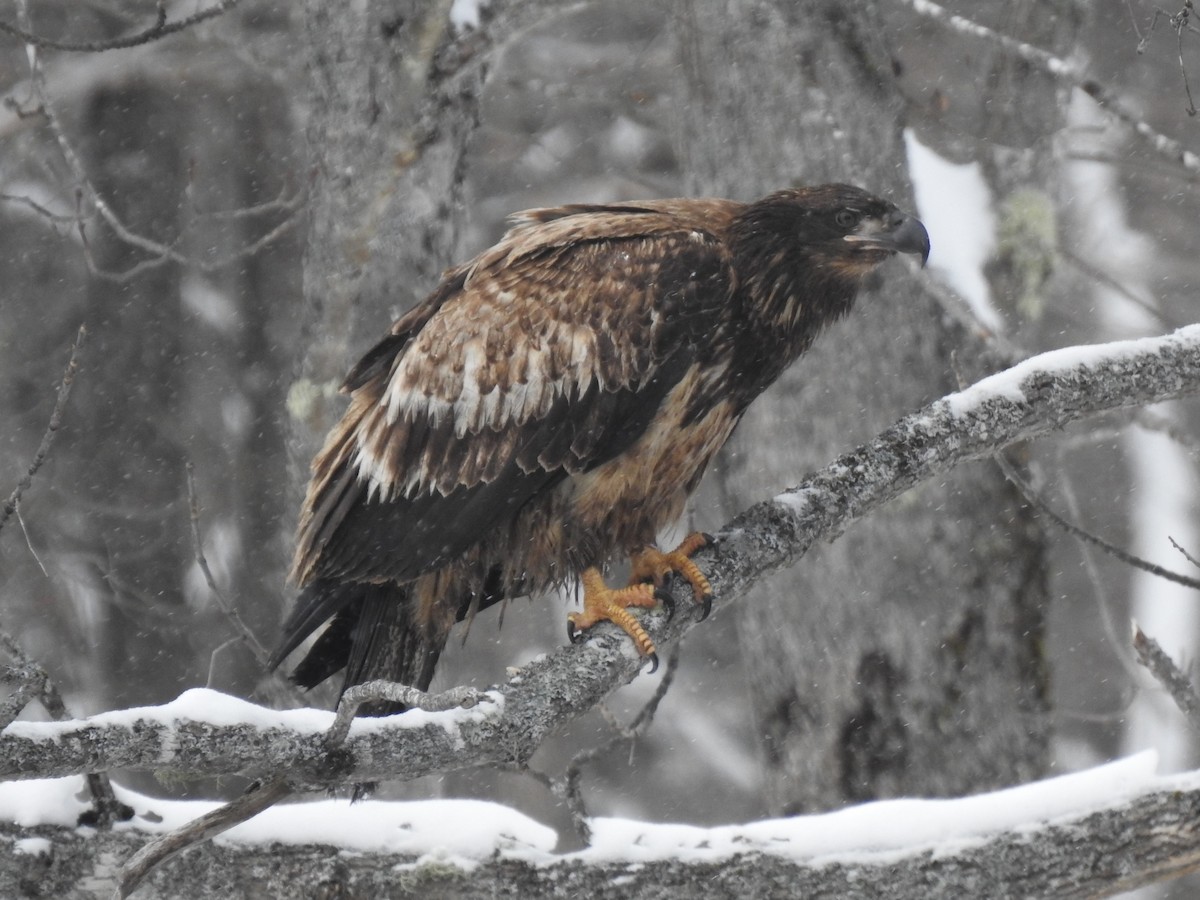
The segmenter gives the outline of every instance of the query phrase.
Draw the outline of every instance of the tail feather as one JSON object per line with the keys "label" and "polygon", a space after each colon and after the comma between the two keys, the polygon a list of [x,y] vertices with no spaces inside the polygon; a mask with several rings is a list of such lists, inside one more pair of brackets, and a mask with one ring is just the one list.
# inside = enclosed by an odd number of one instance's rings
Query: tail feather
{"label": "tail feather", "polygon": [[[445,632],[422,627],[413,620],[409,588],[393,583],[374,584],[318,580],[305,588],[283,628],[283,637],[271,660],[272,669],[331,617],[330,626],[317,638],[290,677],[306,690],[345,670],[340,696],[348,687],[374,680],[387,680],[427,691],[447,636]],[[366,704],[358,714],[378,716],[404,711],[405,706],[387,703]]]}

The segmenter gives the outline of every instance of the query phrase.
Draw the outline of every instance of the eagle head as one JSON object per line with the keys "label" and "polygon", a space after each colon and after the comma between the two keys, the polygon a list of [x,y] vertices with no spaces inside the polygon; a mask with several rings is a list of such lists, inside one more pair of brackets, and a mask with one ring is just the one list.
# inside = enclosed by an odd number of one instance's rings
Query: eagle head
{"label": "eagle head", "polygon": [[736,295],[740,318],[758,348],[752,352],[763,368],[752,385],[758,391],[811,344],[823,327],[847,314],[866,276],[896,253],[919,255],[924,265],[930,250],[929,237],[922,223],[890,202],[846,183],[780,190],[744,207],[730,226],[729,243],[737,288]]}
{"label": "eagle head", "polygon": [[849,184],[830,184],[779,191],[749,206],[745,215],[762,226],[761,237],[781,246],[790,245],[790,257],[797,263],[816,268],[830,267],[848,276],[864,276],[896,253],[919,255],[924,266],[930,251],[929,237],[922,223],[887,201]]}

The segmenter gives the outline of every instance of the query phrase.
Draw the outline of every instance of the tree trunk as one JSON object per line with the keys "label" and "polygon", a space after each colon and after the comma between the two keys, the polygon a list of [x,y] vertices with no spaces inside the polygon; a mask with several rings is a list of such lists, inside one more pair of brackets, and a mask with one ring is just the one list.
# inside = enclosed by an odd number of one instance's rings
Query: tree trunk
{"label": "tree trunk", "polygon": [[[1041,645],[1046,590],[1042,540],[993,466],[977,463],[939,484],[923,485],[773,581],[740,615],[742,654],[750,674],[769,808],[778,813],[833,807],[846,802],[905,794],[954,794],[1026,780],[1045,770],[1047,752],[1046,668]],[[695,192],[749,199],[791,183],[854,181],[912,207],[901,128],[905,107],[896,83],[893,61],[875,4],[741,0],[718,4],[684,1],[677,13],[687,100],[680,105],[679,140]],[[905,277],[894,263],[883,291],[865,290],[857,309],[753,407],[715,474],[726,513],[732,513],[837,456],[908,411],[957,386],[950,355],[958,349],[969,380],[989,363],[977,337],[961,328],[916,277]]]}

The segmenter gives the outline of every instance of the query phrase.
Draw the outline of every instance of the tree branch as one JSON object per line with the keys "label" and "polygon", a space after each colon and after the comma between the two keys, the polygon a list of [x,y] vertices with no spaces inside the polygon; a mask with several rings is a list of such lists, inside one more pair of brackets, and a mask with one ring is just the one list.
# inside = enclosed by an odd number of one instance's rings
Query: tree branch
{"label": "tree branch", "polygon": [[[225,707],[213,718],[213,693],[194,690],[168,706],[104,714],[73,723],[15,723],[0,735],[0,778],[46,777],[127,767],[200,774],[270,775],[286,765],[297,788],[386,779],[410,779],[427,773],[487,765],[524,765],[548,733],[583,715],[619,686],[633,679],[645,662],[615,628],[598,627],[586,643],[531,662],[489,695],[496,702],[440,713],[414,711],[387,719],[355,722],[344,745],[330,752],[323,739],[333,715],[311,710],[272,712],[247,704],[235,714]],[[717,607],[734,601],[766,574],[797,561],[816,541],[833,539],[851,524],[914,485],[966,461],[989,456],[1007,444],[1045,434],[1094,414],[1200,393],[1200,325],[1161,337],[1053,351],[1033,358],[900,420],[870,443],[842,457],[795,488],[740,515],[720,533],[718,546],[696,555],[716,590]],[[669,645],[697,623],[698,614],[680,597],[680,614],[668,623],[658,614],[643,619],[659,647]]]}
{"label": "tree branch", "polygon": [[1156,640],[1145,634],[1135,621],[1132,626],[1132,643],[1139,661],[1168,692],[1193,729],[1200,732],[1200,698],[1191,680],[1162,649]]}
{"label": "tree branch", "polygon": [[24,492],[31,486],[33,479],[47,458],[62,421],[78,369],[78,358],[87,334],[85,326],[80,326],[58,391],[58,396],[45,432],[33,459],[25,473],[0,511],[0,530],[4,527],[10,517],[19,507]]}
{"label": "tree branch", "polygon": [[[954,800],[887,800],[825,814],[709,828],[591,819],[600,838],[596,848],[555,856],[553,832],[495,804],[473,803],[468,812],[438,805],[448,801],[349,804],[337,802],[275,808],[263,814],[252,829],[199,846],[144,882],[139,895],[147,900],[184,896],[191,900],[295,892],[297,885],[311,885],[313,895],[407,898],[417,895],[444,898],[501,897],[687,900],[700,896],[877,898],[881,900],[922,900],[931,896],[986,898],[1110,896],[1182,874],[1200,865],[1200,777],[1195,773],[1163,777],[1153,775],[1151,753],[1098,769],[985,795]],[[0,857],[0,896],[21,896],[24,885],[37,884],[42,896],[105,896],[116,880],[112,859],[128,857],[147,836],[141,829],[92,834],[63,824],[14,825],[0,822],[0,839],[16,850]],[[145,815],[176,820],[181,813],[172,802],[128,797]],[[423,825],[460,815],[470,838]]]}
{"label": "tree branch", "polygon": [[1122,100],[1107,86],[1087,76],[1073,63],[1032,45],[1008,36],[961,16],[953,14],[932,0],[902,0],[913,12],[936,21],[955,32],[991,42],[1065,84],[1079,89],[1090,96],[1096,103],[1130,127],[1134,134],[1156,153],[1183,169],[1192,177],[1200,175],[1200,156],[1188,149],[1179,141],[1159,132],[1128,108]]}
{"label": "tree branch", "polygon": [[240,0],[221,0],[212,6],[177,21],[168,23],[164,0],[158,0],[155,23],[140,31],[123,37],[103,40],[74,42],[51,39],[36,34],[31,31],[0,19],[0,32],[7,34],[26,44],[45,49],[73,52],[101,52],[138,46],[179,32],[209,19],[219,16],[237,4]]}

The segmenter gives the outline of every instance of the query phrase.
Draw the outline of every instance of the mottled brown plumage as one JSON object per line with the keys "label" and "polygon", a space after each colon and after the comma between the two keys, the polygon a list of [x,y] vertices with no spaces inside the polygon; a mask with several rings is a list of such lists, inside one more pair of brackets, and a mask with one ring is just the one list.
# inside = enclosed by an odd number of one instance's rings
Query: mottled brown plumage
{"label": "mottled brown plumage", "polygon": [[[921,224],[885,202],[847,184],[778,192],[751,205],[725,200],[665,200],[534,210],[517,215],[500,243],[445,275],[432,294],[393,325],[391,332],[352,369],[344,386],[351,403],[317,458],[301,519],[292,576],[302,590],[275,658],[276,663],[332,618],[293,676],[308,687],[345,668],[347,684],[382,675],[426,689],[451,625],[504,598],[540,592],[653,545],[658,531],[681,516],[684,503],[752,400],[810,345],[823,326],[847,312],[863,277],[896,251],[928,255],[928,239]],[[597,573],[589,577],[589,598],[605,591]],[[635,590],[630,604],[645,605],[648,593]]]}

